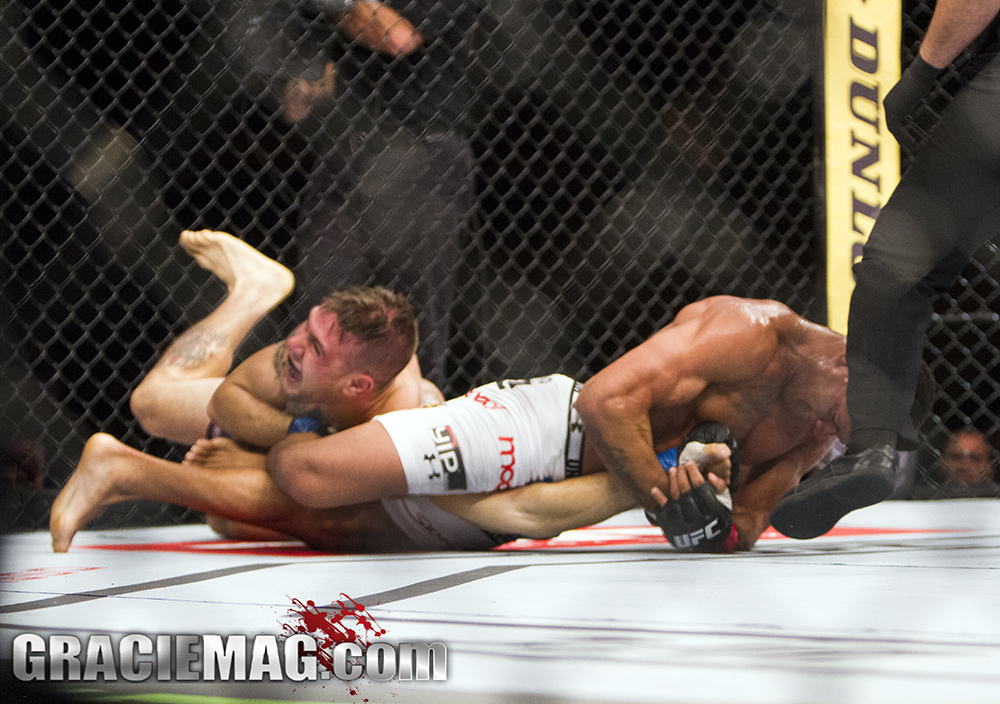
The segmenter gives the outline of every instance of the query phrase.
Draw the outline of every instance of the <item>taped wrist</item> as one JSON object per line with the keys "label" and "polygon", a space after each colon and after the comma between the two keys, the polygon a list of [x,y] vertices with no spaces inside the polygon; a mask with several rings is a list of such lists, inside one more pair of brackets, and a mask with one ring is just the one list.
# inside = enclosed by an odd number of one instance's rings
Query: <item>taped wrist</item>
{"label": "taped wrist", "polygon": [[329,434],[327,426],[317,419],[310,416],[301,416],[294,419],[290,424],[286,434],[290,434],[307,432],[315,433],[321,436],[325,436]]}
{"label": "taped wrist", "polygon": [[730,491],[734,491],[739,479],[739,453],[737,443],[728,427],[723,423],[716,421],[702,421],[685,437],[677,459],[679,464],[689,461],[694,461],[702,468],[697,458],[696,451],[700,452],[701,448],[690,445],[695,442],[703,445],[719,443],[726,444],[731,453],[730,458],[731,470],[728,484]]}

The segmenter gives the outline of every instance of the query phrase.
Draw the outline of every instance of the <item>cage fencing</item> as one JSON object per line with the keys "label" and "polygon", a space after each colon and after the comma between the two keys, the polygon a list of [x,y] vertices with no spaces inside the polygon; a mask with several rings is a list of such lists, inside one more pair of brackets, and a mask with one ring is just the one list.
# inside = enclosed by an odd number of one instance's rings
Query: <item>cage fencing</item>
{"label": "cage fencing", "polygon": [[[413,28],[412,45],[372,44],[350,19],[373,4],[317,0],[36,0],[5,3],[0,30],[0,201],[2,205],[2,430],[6,529],[40,528],[90,435],[101,430],[160,458],[179,459],[183,448],[145,434],[129,412],[129,395],[176,334],[206,315],[224,296],[223,288],[176,245],[180,230],[208,228],[231,232],[296,272],[297,292],[256,328],[241,355],[281,338],[325,292],[350,284],[382,284],[409,294],[420,315],[423,371],[450,396],[499,377],[525,377],[559,371],[584,380],[662,326],[685,304],[716,293],[778,299],[809,319],[825,322],[821,197],[817,194],[818,84],[821,39],[820,4],[753,0],[493,0],[402,0],[391,8]],[[999,252],[988,246],[938,307],[926,355],[942,388],[926,431],[929,446],[940,446],[948,429],[971,424],[991,435],[1000,425],[997,374]],[[135,503],[106,512],[97,525],[121,526],[193,520],[191,511]],[[904,9],[904,65],[930,17],[931,5],[911,2]],[[961,82],[966,60],[945,75],[920,117],[927,128]],[[921,481],[932,481],[933,451],[918,468]]]}

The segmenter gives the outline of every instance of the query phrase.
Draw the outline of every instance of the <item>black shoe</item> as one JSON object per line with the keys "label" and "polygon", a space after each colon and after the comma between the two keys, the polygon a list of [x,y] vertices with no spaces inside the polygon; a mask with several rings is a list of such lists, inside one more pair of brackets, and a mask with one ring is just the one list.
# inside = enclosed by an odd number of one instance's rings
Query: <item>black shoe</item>
{"label": "black shoe", "polygon": [[841,456],[825,467],[817,470],[781,499],[770,514],[772,526],[786,536],[798,539],[810,539],[825,534],[847,513],[885,500],[892,494],[899,462],[898,452],[891,445],[879,445],[855,454]]}

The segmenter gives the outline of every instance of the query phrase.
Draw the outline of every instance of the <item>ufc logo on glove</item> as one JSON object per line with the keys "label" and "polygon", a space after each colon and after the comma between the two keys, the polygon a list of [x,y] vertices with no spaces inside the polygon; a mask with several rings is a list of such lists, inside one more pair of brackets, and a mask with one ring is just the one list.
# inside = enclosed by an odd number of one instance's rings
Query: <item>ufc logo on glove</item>
{"label": "ufc logo on glove", "polygon": [[679,549],[686,549],[693,548],[705,541],[710,541],[720,535],[719,524],[719,520],[716,519],[704,527],[687,534],[675,535],[669,539],[670,543]]}

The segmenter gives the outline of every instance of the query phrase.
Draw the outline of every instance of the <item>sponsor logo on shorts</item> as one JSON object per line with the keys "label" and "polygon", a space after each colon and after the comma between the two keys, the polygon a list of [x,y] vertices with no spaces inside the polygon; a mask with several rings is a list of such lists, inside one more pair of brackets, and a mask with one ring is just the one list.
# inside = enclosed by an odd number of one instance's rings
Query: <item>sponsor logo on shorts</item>
{"label": "sponsor logo on shorts", "polygon": [[538,377],[530,379],[506,379],[495,382],[500,390],[508,389],[512,390],[519,386],[528,386],[548,383],[554,381],[550,375],[546,377]]}
{"label": "sponsor logo on shorts", "polygon": [[[441,477],[442,473],[446,476],[447,490],[465,490],[467,486],[466,472],[459,447],[450,426],[446,425],[431,429],[435,445],[436,456],[424,457],[430,462],[432,469],[429,478]],[[439,467],[441,472],[436,471]]]}
{"label": "sponsor logo on shorts", "polygon": [[501,448],[500,454],[501,458],[501,466],[500,481],[496,487],[497,490],[507,489],[511,487],[511,483],[514,477],[515,455],[514,441],[513,437],[498,437]]}
{"label": "sponsor logo on shorts", "polygon": [[466,394],[465,398],[469,399],[474,402],[480,405],[487,410],[507,410],[504,406],[498,402],[491,399],[487,396],[483,395],[479,389],[474,389]]}

